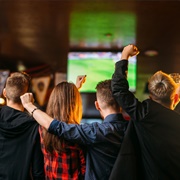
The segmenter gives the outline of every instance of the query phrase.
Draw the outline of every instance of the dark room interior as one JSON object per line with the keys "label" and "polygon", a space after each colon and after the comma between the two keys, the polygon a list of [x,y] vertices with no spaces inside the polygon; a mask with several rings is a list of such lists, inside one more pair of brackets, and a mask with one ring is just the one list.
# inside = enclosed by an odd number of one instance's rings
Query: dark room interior
{"label": "dark room interior", "polygon": [[9,70],[10,72],[17,71],[21,68],[29,73],[33,77],[40,77],[48,75],[53,76],[56,72],[64,74],[67,74],[67,61],[69,52],[121,52],[124,46],[131,44],[135,44],[139,49],[141,53],[137,56],[136,83],[136,88],[135,93],[140,100],[147,95],[145,90],[148,78],[154,73],[159,70],[169,73],[179,72],[180,66],[179,60],[180,54],[180,23],[179,19],[180,15],[180,1],[165,1],[161,0],[157,1],[127,0],[129,1],[111,0],[36,0],[38,1],[28,0],[25,1],[21,0],[0,0],[0,70]]}

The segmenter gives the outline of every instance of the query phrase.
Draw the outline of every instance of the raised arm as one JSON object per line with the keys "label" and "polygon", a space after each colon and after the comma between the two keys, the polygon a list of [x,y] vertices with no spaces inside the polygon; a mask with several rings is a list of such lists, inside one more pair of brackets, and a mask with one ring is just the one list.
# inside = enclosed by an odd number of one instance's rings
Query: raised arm
{"label": "raised arm", "polygon": [[76,82],[76,86],[78,89],[79,90],[85,82],[86,80],[86,75],[79,75],[78,77],[77,75]]}
{"label": "raised arm", "polygon": [[24,107],[33,117],[40,125],[47,129],[48,129],[50,125],[53,120],[54,119],[49,116],[44,112],[37,108],[33,103],[34,103],[34,99],[32,93],[26,93],[20,97],[21,99],[21,101]]}
{"label": "raised arm", "polygon": [[111,86],[113,94],[113,95],[118,103],[131,117],[131,119],[138,119],[133,117],[141,117],[141,111],[137,111],[138,108],[141,108],[141,103],[135,97],[133,93],[129,91],[129,85],[127,80],[128,68],[128,61],[129,57],[133,56],[138,54],[139,52],[136,46],[132,45],[127,45],[129,46],[124,47],[120,61],[118,61],[115,65],[115,69],[114,73],[112,77],[112,82]]}
{"label": "raised arm", "polygon": [[139,52],[138,48],[134,45],[130,44],[130,45],[125,46],[122,52],[121,59],[122,60],[127,60],[131,57],[139,54]]}

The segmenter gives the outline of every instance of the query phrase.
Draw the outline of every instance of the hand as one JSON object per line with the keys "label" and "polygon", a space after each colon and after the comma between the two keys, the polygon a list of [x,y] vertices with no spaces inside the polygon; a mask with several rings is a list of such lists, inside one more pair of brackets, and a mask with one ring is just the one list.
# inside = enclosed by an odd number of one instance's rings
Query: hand
{"label": "hand", "polygon": [[83,83],[85,83],[86,79],[86,75],[79,75],[78,77],[77,75],[76,82],[76,86],[79,90],[81,88]]}
{"label": "hand", "polygon": [[130,56],[131,57],[137,55],[140,53],[138,49],[135,45],[130,44],[130,45],[125,46],[122,52],[121,60],[124,59],[128,60]]}
{"label": "hand", "polygon": [[34,102],[33,94],[31,93],[25,93],[24,95],[20,96],[21,101],[24,108],[27,108],[25,107],[29,105],[27,104],[33,104]]}

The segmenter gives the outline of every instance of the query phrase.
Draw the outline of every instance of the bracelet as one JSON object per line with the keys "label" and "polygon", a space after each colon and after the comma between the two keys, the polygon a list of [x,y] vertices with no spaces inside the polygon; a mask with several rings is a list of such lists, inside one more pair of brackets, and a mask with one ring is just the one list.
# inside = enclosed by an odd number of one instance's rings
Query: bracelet
{"label": "bracelet", "polygon": [[33,109],[31,113],[33,117],[33,113],[38,109],[37,107]]}

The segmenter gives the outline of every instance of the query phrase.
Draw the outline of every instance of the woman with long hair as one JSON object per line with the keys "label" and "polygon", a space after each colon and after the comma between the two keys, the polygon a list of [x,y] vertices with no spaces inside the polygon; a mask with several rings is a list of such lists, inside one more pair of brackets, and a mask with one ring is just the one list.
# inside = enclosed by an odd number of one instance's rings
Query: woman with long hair
{"label": "woman with long hair", "polygon": [[[51,134],[45,129],[42,127],[39,128],[41,140],[41,145],[42,151],[44,155],[44,161],[45,175],[47,180],[61,179],[64,180],[78,180],[84,178],[85,170],[85,162],[84,153],[82,149],[78,145],[68,142],[61,138],[55,135]],[[69,124],[79,124],[82,117],[82,103],[81,96],[77,88],[73,83],[66,82],[62,82],[55,86],[49,98],[46,111],[48,115],[60,121],[65,122]]]}

